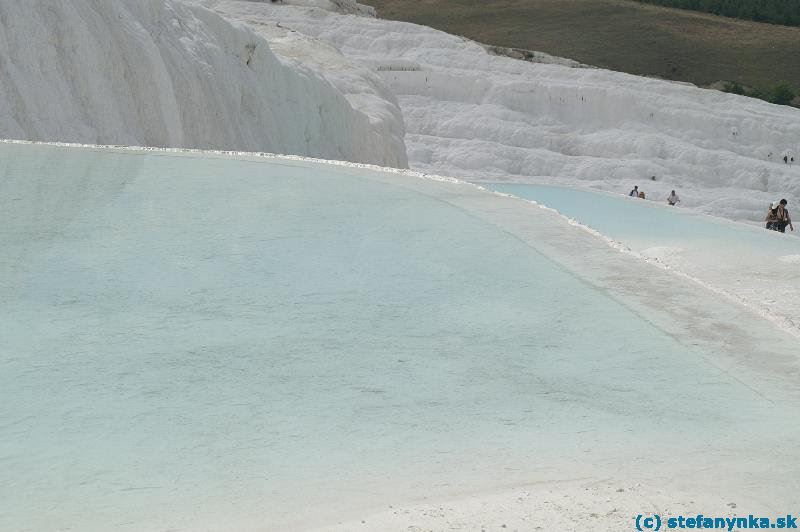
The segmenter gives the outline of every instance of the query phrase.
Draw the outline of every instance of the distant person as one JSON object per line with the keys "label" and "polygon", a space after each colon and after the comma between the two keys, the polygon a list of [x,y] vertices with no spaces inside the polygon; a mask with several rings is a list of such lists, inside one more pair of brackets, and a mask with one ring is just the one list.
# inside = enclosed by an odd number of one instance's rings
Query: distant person
{"label": "distant person", "polygon": [[779,203],[777,207],[777,215],[778,219],[777,224],[777,230],[780,232],[785,233],[786,227],[788,226],[792,232],[794,230],[788,209],[786,208],[788,203],[786,199],[782,199]]}
{"label": "distant person", "polygon": [[632,197],[637,197],[638,199],[639,195],[638,186],[634,186],[634,188],[630,191],[629,196]]}
{"label": "distant person", "polygon": [[681,201],[680,200],[674,189],[673,191],[672,189],[671,193],[667,199],[668,203],[670,206],[674,206]]}
{"label": "distant person", "polygon": [[765,220],[766,224],[765,228],[768,230],[778,231],[778,210],[776,204],[770,204]]}
{"label": "distant person", "polygon": [[642,191],[640,191],[638,195],[638,198],[641,199],[645,199],[646,197],[644,192]]}
{"label": "distant person", "polygon": [[787,163],[788,165],[788,156],[786,155],[784,155],[783,159],[786,165]]}

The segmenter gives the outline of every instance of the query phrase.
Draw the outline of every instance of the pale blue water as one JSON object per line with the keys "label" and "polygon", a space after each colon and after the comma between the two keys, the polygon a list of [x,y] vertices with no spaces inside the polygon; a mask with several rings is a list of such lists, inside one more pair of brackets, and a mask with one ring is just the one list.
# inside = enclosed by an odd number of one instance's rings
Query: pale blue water
{"label": "pale blue water", "polygon": [[794,238],[789,229],[784,236],[758,226],[732,222],[685,210],[679,205],[674,207],[624,196],[564,187],[524,184],[492,183],[482,185],[489,189],[536,201],[597,230],[610,238],[628,243],[637,248],[655,245],[678,246],[688,249],[711,245],[722,248],[725,254],[763,252],[779,256],[800,253],[800,239]]}
{"label": "pale blue water", "polygon": [[369,497],[385,505],[421,493],[461,493],[558,472],[567,465],[590,469],[611,461],[663,461],[666,448],[688,455],[763,442],[746,437],[732,441],[715,436],[737,423],[770,430],[767,441],[798,432],[795,422],[693,350],[503,231],[447,204],[435,189],[424,195],[396,183],[384,183],[369,171],[303,163],[0,144],[0,468],[0,530],[118,530],[213,529],[245,519],[279,531],[306,512],[332,513]]}

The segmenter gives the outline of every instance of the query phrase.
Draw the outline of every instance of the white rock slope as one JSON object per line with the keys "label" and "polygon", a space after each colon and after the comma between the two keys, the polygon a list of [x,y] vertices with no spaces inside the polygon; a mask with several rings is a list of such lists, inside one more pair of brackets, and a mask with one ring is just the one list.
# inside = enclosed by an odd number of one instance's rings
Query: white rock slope
{"label": "white rock slope", "polygon": [[352,61],[372,66],[396,94],[406,123],[409,160],[413,169],[483,181],[547,181],[627,192],[635,183],[662,202],[673,187],[682,192],[683,205],[735,219],[761,220],[769,202],[786,196],[793,203],[800,200],[800,164],[790,167],[781,160],[785,154],[800,163],[800,110],[677,83],[645,78],[600,69],[570,68],[571,64],[537,64],[493,55],[477,43],[418,25],[364,17],[350,16],[316,8],[232,0],[208,0],[208,5],[232,20],[268,21],[327,42]]}
{"label": "white rock slope", "polygon": [[[324,77],[308,66],[278,59],[264,39],[243,26],[238,28],[206,9],[171,0],[65,0],[57,2],[46,0],[0,0],[0,137],[23,139],[91,143],[268,151],[397,166],[407,165],[400,116],[387,111],[373,117],[353,108],[349,100]],[[392,100],[382,104],[391,109]]]}

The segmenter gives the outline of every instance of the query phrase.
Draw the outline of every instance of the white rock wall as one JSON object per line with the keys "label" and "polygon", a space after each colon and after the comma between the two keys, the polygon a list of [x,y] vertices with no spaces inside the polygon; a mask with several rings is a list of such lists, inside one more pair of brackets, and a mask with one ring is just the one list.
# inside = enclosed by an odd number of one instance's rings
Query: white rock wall
{"label": "white rock wall", "polygon": [[349,101],[320,74],[298,63],[285,63],[277,58],[265,40],[245,27],[236,27],[207,9],[171,0],[25,0],[0,0],[0,137],[69,142],[267,151],[373,163],[390,166],[406,166],[402,135],[386,135],[387,128],[376,127],[368,115],[353,108]]}

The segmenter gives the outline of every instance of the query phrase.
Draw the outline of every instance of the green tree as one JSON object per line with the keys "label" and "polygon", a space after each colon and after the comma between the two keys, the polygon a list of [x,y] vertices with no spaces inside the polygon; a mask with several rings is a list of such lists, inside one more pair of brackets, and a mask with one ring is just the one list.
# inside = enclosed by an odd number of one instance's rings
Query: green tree
{"label": "green tree", "polygon": [[769,100],[773,103],[781,105],[787,105],[791,104],[795,97],[795,93],[787,83],[783,82],[777,85],[772,89]]}
{"label": "green tree", "polygon": [[741,95],[745,95],[746,93],[744,87],[740,83],[736,82],[726,82],[723,90],[726,92]]}
{"label": "green tree", "polygon": [[710,13],[722,16],[790,26],[800,26],[800,0],[636,0],[640,2],[668,7]]}

